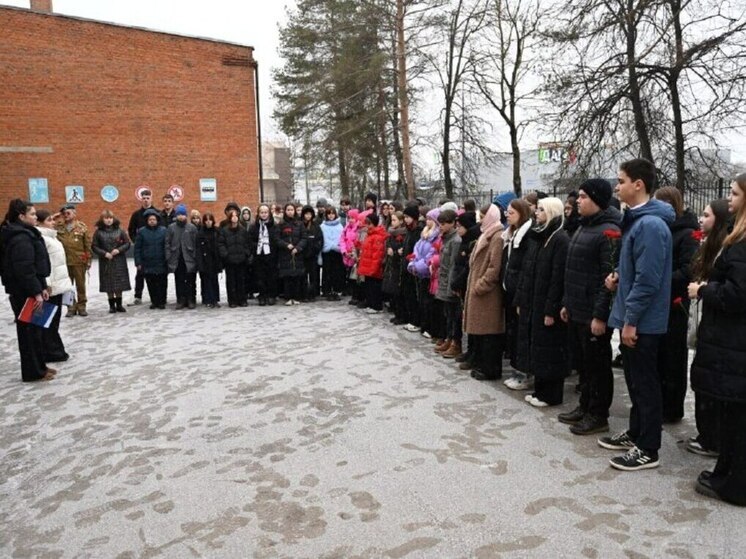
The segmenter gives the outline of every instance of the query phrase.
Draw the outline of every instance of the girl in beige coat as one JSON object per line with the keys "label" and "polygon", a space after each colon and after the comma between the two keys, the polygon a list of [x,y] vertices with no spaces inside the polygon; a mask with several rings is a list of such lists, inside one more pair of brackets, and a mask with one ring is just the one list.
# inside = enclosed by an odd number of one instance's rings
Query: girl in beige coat
{"label": "girl in beige coat", "polygon": [[470,266],[463,315],[464,331],[473,336],[469,339],[474,340],[474,361],[475,367],[470,375],[477,380],[496,380],[502,377],[502,358],[505,328],[504,319],[503,296],[500,280],[503,247],[502,228],[499,208],[492,203],[482,214],[481,227],[482,232],[470,257]]}

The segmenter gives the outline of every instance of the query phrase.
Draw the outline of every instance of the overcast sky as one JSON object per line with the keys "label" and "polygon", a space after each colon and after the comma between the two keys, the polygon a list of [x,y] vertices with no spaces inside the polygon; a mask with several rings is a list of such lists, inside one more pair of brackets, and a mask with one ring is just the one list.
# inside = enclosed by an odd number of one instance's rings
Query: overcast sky
{"label": "overcast sky", "polygon": [[[277,53],[278,43],[278,26],[286,21],[286,5],[294,6],[296,0],[68,0],[53,0],[54,12],[180,34],[219,39],[255,47],[254,56],[259,65],[261,115],[263,136],[267,139],[276,139],[282,136],[270,118],[274,104],[270,93],[272,68],[280,66],[282,62]],[[726,138],[723,147],[733,150],[733,160],[746,161],[746,138],[741,134],[733,133]],[[495,140],[500,145],[494,146],[499,150],[510,150],[506,134],[500,129]],[[0,0],[0,4],[24,7],[29,7],[29,0]],[[526,138],[522,147],[531,150],[541,138]],[[433,152],[433,162],[437,158]]]}

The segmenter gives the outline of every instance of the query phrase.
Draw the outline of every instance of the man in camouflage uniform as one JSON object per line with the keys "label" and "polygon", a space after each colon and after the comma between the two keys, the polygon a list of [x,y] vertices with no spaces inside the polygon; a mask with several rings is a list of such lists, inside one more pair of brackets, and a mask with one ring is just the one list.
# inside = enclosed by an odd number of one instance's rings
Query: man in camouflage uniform
{"label": "man in camouflage uniform", "polygon": [[68,307],[67,317],[74,316],[77,312],[78,316],[88,316],[86,309],[87,300],[86,289],[86,273],[91,264],[91,238],[87,226],[82,222],[76,219],[75,205],[69,204],[60,209],[63,221],[57,225],[58,234],[57,238],[64,246],[69,275],[77,290],[77,299],[74,304]]}

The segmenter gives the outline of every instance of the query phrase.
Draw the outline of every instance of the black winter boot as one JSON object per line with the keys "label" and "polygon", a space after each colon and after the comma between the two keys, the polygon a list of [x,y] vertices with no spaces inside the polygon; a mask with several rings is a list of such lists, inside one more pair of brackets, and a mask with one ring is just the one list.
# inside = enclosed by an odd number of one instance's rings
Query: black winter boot
{"label": "black winter boot", "polygon": [[109,305],[109,313],[116,313],[116,307],[115,298],[110,298],[108,299]]}
{"label": "black winter boot", "polygon": [[126,312],[126,310],[123,305],[122,298],[121,296],[119,297],[114,298],[116,310],[116,312]]}

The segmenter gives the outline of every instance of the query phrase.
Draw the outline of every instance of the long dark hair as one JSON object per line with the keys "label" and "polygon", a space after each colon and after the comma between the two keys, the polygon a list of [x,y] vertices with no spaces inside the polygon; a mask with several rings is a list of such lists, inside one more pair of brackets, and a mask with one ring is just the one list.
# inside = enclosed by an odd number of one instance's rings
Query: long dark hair
{"label": "long dark hair", "polygon": [[724,199],[718,199],[711,202],[709,205],[715,217],[715,221],[712,229],[704,241],[698,248],[692,259],[690,267],[693,280],[698,281],[707,280],[712,270],[715,260],[723,245],[724,240],[728,234],[728,227],[730,215],[728,209],[728,201]]}
{"label": "long dark hair", "polygon": [[21,215],[25,215],[32,206],[33,208],[33,204],[27,201],[18,198],[16,199],[12,199],[9,203],[8,210],[3,221],[9,224],[18,222]]}
{"label": "long dark hair", "polygon": [[209,212],[205,212],[202,216],[202,223],[203,229],[207,229],[205,226],[207,220],[209,220],[213,223],[211,229],[215,229],[216,225],[215,218],[213,214]]}

